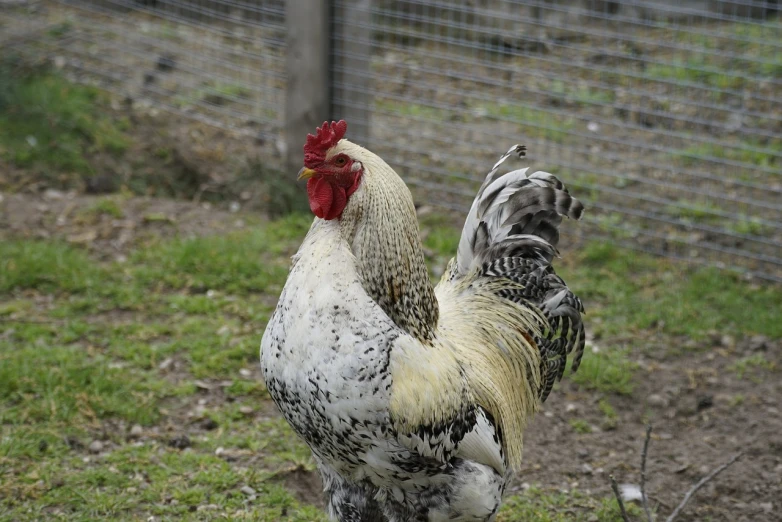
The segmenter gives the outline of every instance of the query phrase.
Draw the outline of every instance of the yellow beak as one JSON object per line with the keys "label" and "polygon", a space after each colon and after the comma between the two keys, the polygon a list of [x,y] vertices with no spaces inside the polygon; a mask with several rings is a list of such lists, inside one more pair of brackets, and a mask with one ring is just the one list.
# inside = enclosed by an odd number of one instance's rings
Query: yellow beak
{"label": "yellow beak", "polygon": [[312,178],[316,173],[317,172],[313,170],[306,167],[304,167],[299,171],[298,175],[297,180],[308,179]]}

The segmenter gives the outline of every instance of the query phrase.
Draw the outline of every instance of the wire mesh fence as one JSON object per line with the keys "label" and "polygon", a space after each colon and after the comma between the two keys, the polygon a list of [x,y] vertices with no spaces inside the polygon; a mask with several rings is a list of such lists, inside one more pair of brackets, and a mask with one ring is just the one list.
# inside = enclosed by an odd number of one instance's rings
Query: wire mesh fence
{"label": "wire mesh fence", "polygon": [[[467,9],[462,2],[376,2],[369,9],[368,32],[372,53],[369,83],[371,123],[365,141],[401,171],[410,183],[434,195],[429,201],[465,209],[486,166],[516,140],[527,144],[532,166],[556,172],[589,206],[584,233],[602,235],[645,250],[704,263],[748,269],[778,279],[780,275],[782,234],[782,28],[770,6],[753,3],[657,2],[540,2],[488,1]],[[335,70],[356,76],[352,54],[335,45]],[[367,35],[335,19],[340,40]],[[357,102],[354,95],[335,100],[337,109]]]}
{"label": "wire mesh fence", "polygon": [[[650,252],[733,269],[782,282],[782,27],[774,2],[743,0],[575,1],[331,0],[332,117],[349,116],[349,135],[384,157],[414,189],[420,201],[455,209],[466,209],[488,166],[513,143],[526,143],[530,166],[556,172],[589,207],[581,232]],[[31,36],[45,32],[57,54],[119,92],[135,89],[156,104],[210,122],[279,139],[284,127],[286,39],[292,35],[283,0],[63,0],[45,3],[48,15],[36,17],[44,29],[17,25],[14,34],[3,29],[2,41],[27,46]]]}
{"label": "wire mesh fence", "polygon": [[277,137],[282,130],[285,78],[284,67],[285,28],[284,23],[284,1],[220,0],[57,0],[29,2],[29,8],[6,26],[0,39],[6,49],[30,46],[43,48],[63,63],[57,64],[67,71],[78,71],[78,79],[214,125],[251,132],[260,136]]}

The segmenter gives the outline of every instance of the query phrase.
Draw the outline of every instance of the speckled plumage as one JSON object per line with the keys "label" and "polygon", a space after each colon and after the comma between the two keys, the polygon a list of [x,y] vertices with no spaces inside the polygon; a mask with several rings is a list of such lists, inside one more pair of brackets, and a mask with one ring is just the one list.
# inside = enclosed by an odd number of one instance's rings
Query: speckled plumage
{"label": "speckled plumage", "polygon": [[578,204],[551,175],[532,175],[525,184],[517,172],[509,174],[516,189],[495,179],[499,162],[487,178],[465,224],[459,252],[436,289],[431,286],[424,261],[412,199],[406,186],[387,164],[370,152],[343,139],[325,155],[346,154],[364,170],[360,186],[351,196],[339,220],[316,219],[293,261],[290,275],[262,340],[261,353],[263,376],[270,394],[290,425],[310,446],[322,476],[332,518],[342,521],[494,520],[509,473],[520,465],[524,423],[537,408],[564,366],[564,355],[584,340],[580,318],[581,305],[550,268],[561,214],[579,218]]}

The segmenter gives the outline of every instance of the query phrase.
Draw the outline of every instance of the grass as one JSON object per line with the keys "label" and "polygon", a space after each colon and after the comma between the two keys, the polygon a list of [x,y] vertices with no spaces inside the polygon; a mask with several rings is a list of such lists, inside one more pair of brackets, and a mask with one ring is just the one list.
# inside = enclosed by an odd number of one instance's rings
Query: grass
{"label": "grass", "polygon": [[752,375],[755,370],[761,370],[772,371],[775,369],[775,365],[766,358],[764,354],[760,353],[742,358],[734,363],[731,368],[737,375],[741,379],[748,375]]}
{"label": "grass", "polygon": [[569,377],[572,381],[585,389],[597,391],[604,393],[623,395],[631,395],[634,389],[634,373],[636,369],[636,365],[630,362],[627,351],[615,350],[608,352],[590,353],[585,355],[577,372]]}
{"label": "grass", "polygon": [[[251,520],[326,520],[319,509],[303,504],[274,477],[296,467],[313,468],[309,452],[280,418],[248,415],[268,398],[257,376],[239,371],[257,366],[259,332],[274,306],[261,292],[276,293],[287,274],[287,258],[307,228],[310,217],[293,216],[242,235],[162,242],[134,255],[126,265],[100,264],[75,247],[57,242],[9,241],[0,242],[0,292],[0,470],[0,513],[14,520],[146,519],[151,516],[176,519],[209,520],[223,516]],[[192,442],[192,447],[182,451],[167,444],[179,425],[209,417],[218,427]],[[213,383],[228,400],[203,409],[194,420],[187,416],[187,409],[205,394],[201,383]],[[128,429],[137,424],[151,435],[136,443],[128,443]],[[102,440],[107,450],[96,456],[86,449],[91,440]],[[100,201],[85,212],[114,212],[114,206]],[[264,455],[251,466],[232,463],[249,455]],[[238,490],[245,485],[257,490],[257,500],[250,500]],[[176,360],[177,375],[160,367],[168,359]],[[217,454],[222,447],[230,458]],[[159,432],[161,422],[169,428]],[[220,291],[206,293],[211,286]]]}
{"label": "grass", "polygon": [[577,434],[587,434],[592,432],[592,428],[588,422],[582,419],[573,419],[569,421],[570,425]]}
{"label": "grass", "polygon": [[[78,247],[53,241],[11,240],[0,243],[0,503],[0,513],[11,520],[166,519],[326,520],[324,513],[284,486],[284,479],[296,470],[313,470],[309,451],[276,414],[257,373],[258,339],[287,273],[288,259],[309,227],[309,215],[293,215],[229,235],[151,241],[121,264],[96,261]],[[603,338],[615,332],[632,338],[651,328],[694,336],[709,329],[737,334],[761,333],[778,338],[782,333],[772,318],[780,303],[780,290],[769,287],[752,289],[725,274],[702,270],[686,271],[661,260],[629,254],[608,245],[592,244],[569,258],[562,272],[588,305],[590,329]],[[619,520],[613,500],[573,491],[566,494],[533,488],[509,498],[498,520],[539,522],[573,520]],[[601,393],[602,430],[616,424],[618,416],[609,401],[611,396],[631,394],[634,366],[627,351],[607,345],[597,353],[587,353],[573,380],[581,387]],[[423,220],[432,263],[444,263],[455,251],[459,235],[440,216],[428,216]],[[122,199],[101,199],[78,215],[122,215]],[[741,378],[766,367],[759,356],[739,360],[733,369]],[[170,441],[188,427],[191,447],[178,450]],[[570,423],[577,433],[588,433],[593,428],[583,420]],[[104,447],[95,454],[89,449],[97,440]],[[697,300],[699,306],[685,306],[684,299]],[[249,487],[256,492],[251,496],[241,491]],[[196,428],[208,421],[211,428]]]}
{"label": "grass", "polygon": [[638,253],[629,254],[626,250],[610,244],[596,242],[588,245],[563,260],[563,265],[558,271],[585,303],[596,337],[637,332],[652,329],[674,335],[684,335],[700,341],[712,332],[736,335],[762,334],[774,338],[782,337],[782,323],[775,319],[782,304],[782,289],[773,285],[750,285],[737,275],[711,268],[691,268],[675,262]]}
{"label": "grass", "polygon": [[[575,125],[573,120],[556,113],[515,104],[497,103],[482,103],[471,107],[470,111],[477,114],[483,114],[487,117],[511,122],[518,124],[520,132],[525,136],[546,139],[554,142],[561,143],[568,137],[568,131]],[[440,122],[451,121],[462,117],[463,111],[457,111],[428,105],[388,99],[379,99],[374,101],[374,109],[380,112]],[[601,102],[599,92],[585,91],[575,91],[571,94],[580,103]]]}
{"label": "grass", "polygon": [[568,136],[568,132],[574,125],[574,120],[556,113],[515,104],[490,104],[486,103],[482,107],[490,117],[513,122],[518,124],[522,135],[532,137],[545,139],[557,143],[563,143]]}
{"label": "grass", "polygon": [[0,65],[0,154],[18,167],[32,168],[53,183],[63,176],[85,176],[94,172],[86,156],[101,153],[117,156],[122,154],[128,146],[128,140],[123,131],[121,123],[106,116],[102,110],[105,100],[104,95],[95,88],[71,83],[45,68],[33,68],[17,65],[8,57]]}
{"label": "grass", "polygon": [[[741,162],[760,167],[771,168],[775,167],[782,152],[782,147],[777,146],[768,152],[761,151],[767,147],[751,141],[743,141],[733,146],[727,147],[711,143],[699,143],[680,150],[673,154],[674,158],[686,166],[695,166],[702,165],[704,161],[718,161],[722,159]],[[752,149],[761,149],[760,151]]]}
{"label": "grass", "polygon": [[[621,522],[622,519],[614,498],[597,499],[591,498],[577,491],[571,491],[567,493],[551,493],[532,486],[522,494],[508,498],[497,516],[497,522],[585,522],[596,520],[603,522]],[[628,513],[634,517],[641,515],[638,507],[632,504],[627,506]],[[576,504],[586,507],[584,511],[574,512],[571,508]]]}

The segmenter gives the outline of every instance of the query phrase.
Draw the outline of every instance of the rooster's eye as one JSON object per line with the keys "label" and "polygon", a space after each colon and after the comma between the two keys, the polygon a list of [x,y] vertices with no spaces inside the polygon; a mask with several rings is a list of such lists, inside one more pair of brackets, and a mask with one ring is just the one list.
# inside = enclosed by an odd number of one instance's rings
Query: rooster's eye
{"label": "rooster's eye", "polygon": [[335,165],[339,167],[343,167],[347,163],[347,159],[343,156],[339,156],[335,158]]}

